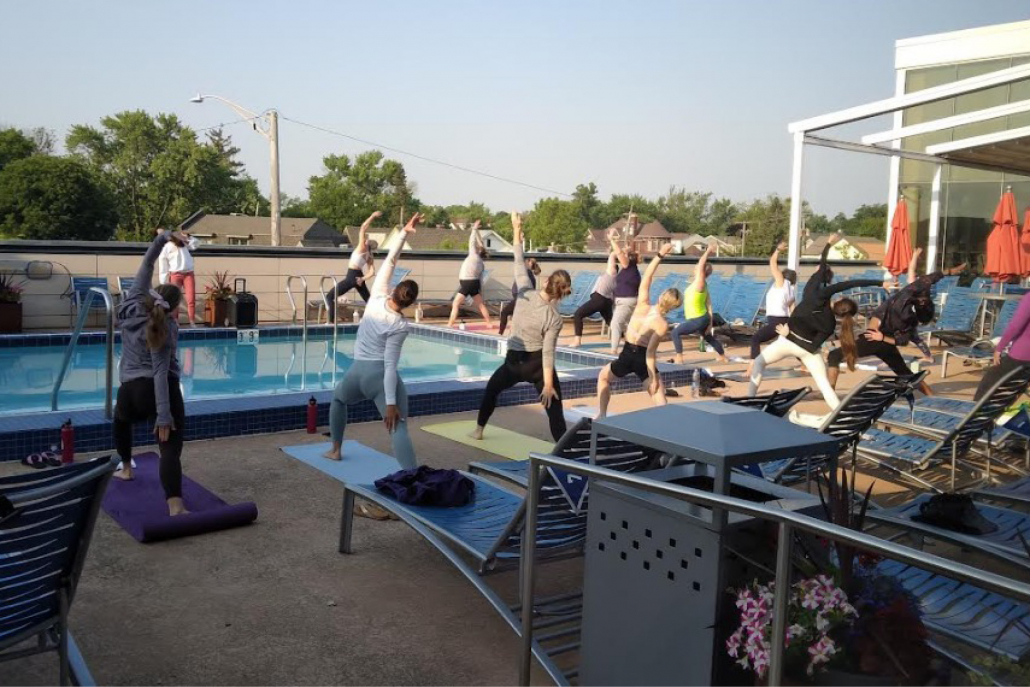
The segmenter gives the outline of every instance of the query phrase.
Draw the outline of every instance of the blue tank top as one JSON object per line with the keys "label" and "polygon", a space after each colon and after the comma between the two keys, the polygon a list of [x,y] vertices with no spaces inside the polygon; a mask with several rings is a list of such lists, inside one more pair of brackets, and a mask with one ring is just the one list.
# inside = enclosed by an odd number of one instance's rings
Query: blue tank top
{"label": "blue tank top", "polygon": [[631,262],[628,267],[619,271],[615,278],[616,283],[614,292],[615,298],[637,298],[641,281],[641,275],[635,262]]}

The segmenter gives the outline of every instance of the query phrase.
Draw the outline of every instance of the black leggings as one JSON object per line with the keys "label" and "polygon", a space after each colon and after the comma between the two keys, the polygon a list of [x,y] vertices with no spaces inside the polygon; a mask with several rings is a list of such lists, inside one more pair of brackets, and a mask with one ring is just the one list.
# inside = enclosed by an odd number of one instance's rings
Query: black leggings
{"label": "black leggings", "polygon": [[358,284],[357,280],[363,276],[362,270],[356,269],[348,269],[347,274],[334,290],[327,301],[328,322],[335,322],[335,311],[337,303],[337,299],[345,294],[352,289],[356,289],[367,304],[370,298],[370,293],[364,282]]}
{"label": "black leggings", "polygon": [[[133,379],[120,385],[118,392],[113,424],[113,436],[118,455],[126,466],[130,466],[133,444],[133,423],[145,421],[155,423],[157,416],[154,379],[146,377]],[[168,441],[159,444],[160,460],[160,479],[166,498],[181,497],[182,483],[181,455],[183,446],[183,434],[185,423],[185,410],[178,377],[168,376],[168,394],[174,427],[170,432]]]}
{"label": "black leggings", "polygon": [[1014,369],[1030,365],[1030,362],[1017,360],[1008,355],[1002,355],[998,365],[993,365],[986,370],[978,386],[974,395],[974,400],[979,400],[1003,377]]}
{"label": "black leggings", "polygon": [[583,319],[596,313],[600,313],[605,322],[610,326],[613,314],[613,300],[605,297],[595,292],[591,294],[590,299],[576,310],[574,314],[574,330],[576,336],[582,336],[583,332]]}
{"label": "black leggings", "polygon": [[[481,427],[485,427],[496,407],[498,396],[505,390],[521,382],[533,383],[538,392],[543,390],[543,360],[542,351],[529,352],[509,350],[503,364],[493,374],[488,382],[478,414],[477,424]],[[554,375],[553,387],[559,398],[553,399],[546,410],[553,439],[557,442],[565,433],[567,428],[562,406],[560,385],[556,369]]]}
{"label": "black leggings", "polygon": [[511,318],[515,309],[517,299],[513,298],[502,307],[499,317],[499,330],[498,334],[501,335],[505,332],[509,318]]}
{"label": "black leggings", "polygon": [[761,348],[761,344],[772,340],[777,337],[776,327],[789,321],[789,317],[785,316],[768,316],[765,324],[756,331],[752,337],[750,355],[751,359],[757,358],[760,353]]}
{"label": "black leggings", "polygon": [[[859,334],[856,338],[856,347],[857,357],[875,356],[887,364],[896,375],[907,376],[913,374],[896,345],[880,341],[869,341]],[[837,368],[844,359],[844,352],[840,347],[830,352],[828,356],[828,367]]]}

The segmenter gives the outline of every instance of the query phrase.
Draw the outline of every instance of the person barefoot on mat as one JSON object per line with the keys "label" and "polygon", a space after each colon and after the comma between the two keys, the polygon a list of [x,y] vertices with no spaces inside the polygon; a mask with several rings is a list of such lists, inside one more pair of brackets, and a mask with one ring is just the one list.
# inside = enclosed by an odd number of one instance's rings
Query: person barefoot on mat
{"label": "person barefoot on mat", "polygon": [[781,270],[778,264],[778,258],[781,251],[786,250],[787,246],[786,242],[780,241],[770,257],[769,268],[774,281],[773,285],[768,289],[765,299],[766,323],[755,332],[751,340],[750,359],[757,358],[761,350],[761,345],[776,338],[776,327],[787,323],[795,302],[796,271],[789,269]]}
{"label": "person barefoot on mat", "polygon": [[570,347],[576,348],[582,346],[583,323],[584,319],[599,313],[610,328],[613,319],[614,293],[617,274],[617,255],[615,251],[610,249],[606,270],[593,284],[590,299],[576,310],[573,317],[575,337]]}
{"label": "person barefoot on mat", "polygon": [[693,334],[699,334],[716,352],[718,361],[722,363],[729,362],[722,345],[713,334],[713,316],[711,300],[706,281],[713,271],[712,266],[707,262],[713,248],[710,243],[696,265],[694,279],[683,294],[685,321],[676,326],[671,335],[675,350],[674,363],[684,365],[682,337]]}
{"label": "person barefoot on mat", "polygon": [[338,299],[352,289],[356,289],[367,304],[371,296],[365,282],[375,277],[375,268],[372,253],[378,246],[377,242],[367,240],[367,232],[372,223],[383,214],[377,210],[370,215],[361,226],[357,243],[349,259],[347,273],[343,281],[339,283],[331,294],[326,303],[329,323],[335,322],[335,312]]}
{"label": "person barefoot on mat", "polygon": [[818,268],[806,284],[803,299],[793,312],[787,324],[776,328],[781,337],[768,346],[751,364],[749,371],[750,380],[747,396],[755,396],[762,381],[765,366],[787,357],[798,358],[812,376],[831,411],[839,405],[839,399],[828,379],[826,365],[820,351],[822,344],[833,334],[840,318],[841,343],[849,368],[853,370],[856,359],[853,318],[857,311],[857,305],[850,299],[844,297],[831,305],[830,300],[833,295],[853,288],[882,285],[881,280],[854,280],[831,285],[833,273],[826,262],[830,248],[840,239],[839,235],[835,233],[830,236],[821,256]]}
{"label": "person barefoot on mat", "polygon": [[454,298],[448,324],[449,328],[453,326],[458,316],[461,306],[466,298],[472,298],[475,305],[481,314],[486,325],[490,327],[490,316],[482,296],[482,286],[481,279],[485,266],[484,261],[488,254],[484,246],[478,231],[480,224],[478,220],[472,226],[469,236],[468,254],[462,263],[459,274],[459,288]]}
{"label": "person barefoot on mat", "polygon": [[495,371],[488,382],[478,415],[476,428],[469,436],[480,441],[486,426],[496,406],[497,399],[501,392],[521,382],[532,383],[540,394],[540,400],[547,413],[552,436],[556,442],[566,432],[566,423],[563,412],[560,386],[554,361],[557,339],[562,327],[562,318],[558,310],[559,301],[571,293],[571,277],[566,270],[558,270],[549,275],[543,288],[535,291],[525,267],[522,249],[522,217],[517,213],[512,213],[515,279],[519,287],[512,323],[512,330],[504,363]]}
{"label": "person barefoot on mat", "polygon": [[[519,287],[517,280],[511,285],[512,299],[503,306],[499,315],[499,327],[498,334],[503,335],[507,328],[508,321],[512,316],[517,303]],[[526,271],[530,280],[532,289],[536,289],[536,277],[541,273],[541,269],[535,258],[527,258],[525,262]]]}
{"label": "person barefoot on mat", "polygon": [[347,419],[348,405],[369,399],[373,401],[383,418],[385,427],[391,436],[393,454],[403,469],[417,467],[414,451],[407,427],[408,403],[406,388],[397,370],[402,347],[410,329],[402,311],[417,302],[419,285],[412,280],[403,280],[390,292],[389,285],[399,256],[408,236],[414,233],[422,215],[415,212],[403,230],[404,234],[396,238],[375,279],[355,341],[353,361],[343,378],[336,387],[330,407],[330,432],[332,447],[323,457],[334,460],[342,460],[341,450]]}
{"label": "person barefoot on mat", "polygon": [[[929,323],[934,317],[934,305],[931,293],[932,286],[947,274],[959,274],[964,268],[963,264],[946,272],[939,271],[917,278],[917,263],[922,253],[922,248],[916,248],[910,261],[908,285],[885,300],[874,312],[869,320],[867,330],[856,342],[856,357],[875,356],[887,364],[897,376],[907,376],[913,374],[897,347],[913,342],[913,336],[918,334],[918,327]],[[839,374],[839,366],[844,356],[842,348],[832,350],[827,358],[829,382],[835,387]],[[932,395],[932,389],[923,381],[918,389],[927,395]]]}
{"label": "person barefoot on mat", "polygon": [[174,284],[161,284],[156,289],[151,286],[155,263],[169,240],[185,244],[188,239],[179,233],[165,231],[156,237],[147,251],[133,283],[118,309],[122,349],[119,371],[120,386],[118,391],[112,427],[115,446],[123,465],[114,476],[124,480],[133,480],[132,456],[133,424],[142,421],[153,422],[160,455],[159,474],[171,516],[187,513],[182,497],[182,481],[181,458],[185,420],[184,403],[179,382],[180,370],[177,358],[178,320],[182,291]]}
{"label": "person barefoot on mat", "polygon": [[667,314],[682,304],[682,294],[677,288],[669,288],[660,295],[656,306],[650,305],[649,294],[654,275],[661,261],[672,249],[672,244],[664,244],[647,268],[639,286],[637,303],[627,327],[624,344],[618,359],[603,368],[598,379],[598,400],[599,410],[598,419],[603,419],[606,415],[610,399],[610,385],[612,377],[620,378],[634,372],[644,384],[656,406],[666,405],[665,388],[657,369],[656,354],[659,343],[668,332]]}

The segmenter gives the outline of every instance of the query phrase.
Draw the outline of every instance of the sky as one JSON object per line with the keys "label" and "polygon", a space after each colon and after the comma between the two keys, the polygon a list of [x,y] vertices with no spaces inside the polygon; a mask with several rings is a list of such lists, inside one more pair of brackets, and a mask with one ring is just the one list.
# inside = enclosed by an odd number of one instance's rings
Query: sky
{"label": "sky", "polygon": [[[222,96],[258,113],[273,107],[280,113],[281,190],[306,198],[309,177],[322,173],[325,154],[360,154],[368,145],[303,126],[300,122],[558,192],[571,193],[578,183],[596,182],[603,200],[615,193],[663,194],[673,185],[742,201],[789,192],[792,156],[787,123],[894,95],[894,42],[902,38],[1030,19],[1027,0],[941,0],[627,1],[581,0],[500,2],[445,0],[382,0],[363,2],[237,0],[157,2],[94,0],[88,3],[38,0],[4,4],[4,38],[0,45],[0,126],[52,128],[62,142],[72,124],[98,124],[102,117],[124,110],[173,113],[197,130],[240,119],[218,101],[188,102],[198,92]],[[833,215],[865,203],[887,202],[887,159],[817,149],[806,160],[806,198],[817,212]],[[444,205],[480,201],[495,210],[526,209],[551,193],[461,171],[397,153],[386,152],[403,163],[423,203]],[[269,143],[244,122],[227,126],[246,168],[267,194],[269,184]],[[848,134],[890,128],[881,120]]]}

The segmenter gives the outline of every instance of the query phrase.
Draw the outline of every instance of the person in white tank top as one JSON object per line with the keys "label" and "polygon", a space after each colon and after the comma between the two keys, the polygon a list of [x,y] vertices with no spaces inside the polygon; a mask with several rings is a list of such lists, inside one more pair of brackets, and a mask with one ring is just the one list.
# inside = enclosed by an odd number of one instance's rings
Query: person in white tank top
{"label": "person in white tank top", "polygon": [[777,337],[776,327],[787,322],[795,304],[795,286],[797,277],[795,270],[785,269],[781,270],[778,264],[778,258],[781,251],[786,249],[786,243],[781,240],[771,255],[769,261],[769,270],[774,283],[770,287],[766,295],[766,323],[756,331],[752,338],[750,356],[752,360],[758,357],[763,343],[773,340]]}
{"label": "person in white tank top", "polygon": [[373,222],[382,216],[382,212],[376,210],[368,217],[360,227],[358,240],[349,259],[347,272],[343,280],[338,283],[326,301],[328,320],[331,323],[335,321],[335,312],[338,299],[351,290],[356,289],[367,305],[370,299],[370,293],[366,285],[367,281],[373,279],[376,273],[372,253],[378,246],[376,241],[367,239],[367,232]]}

